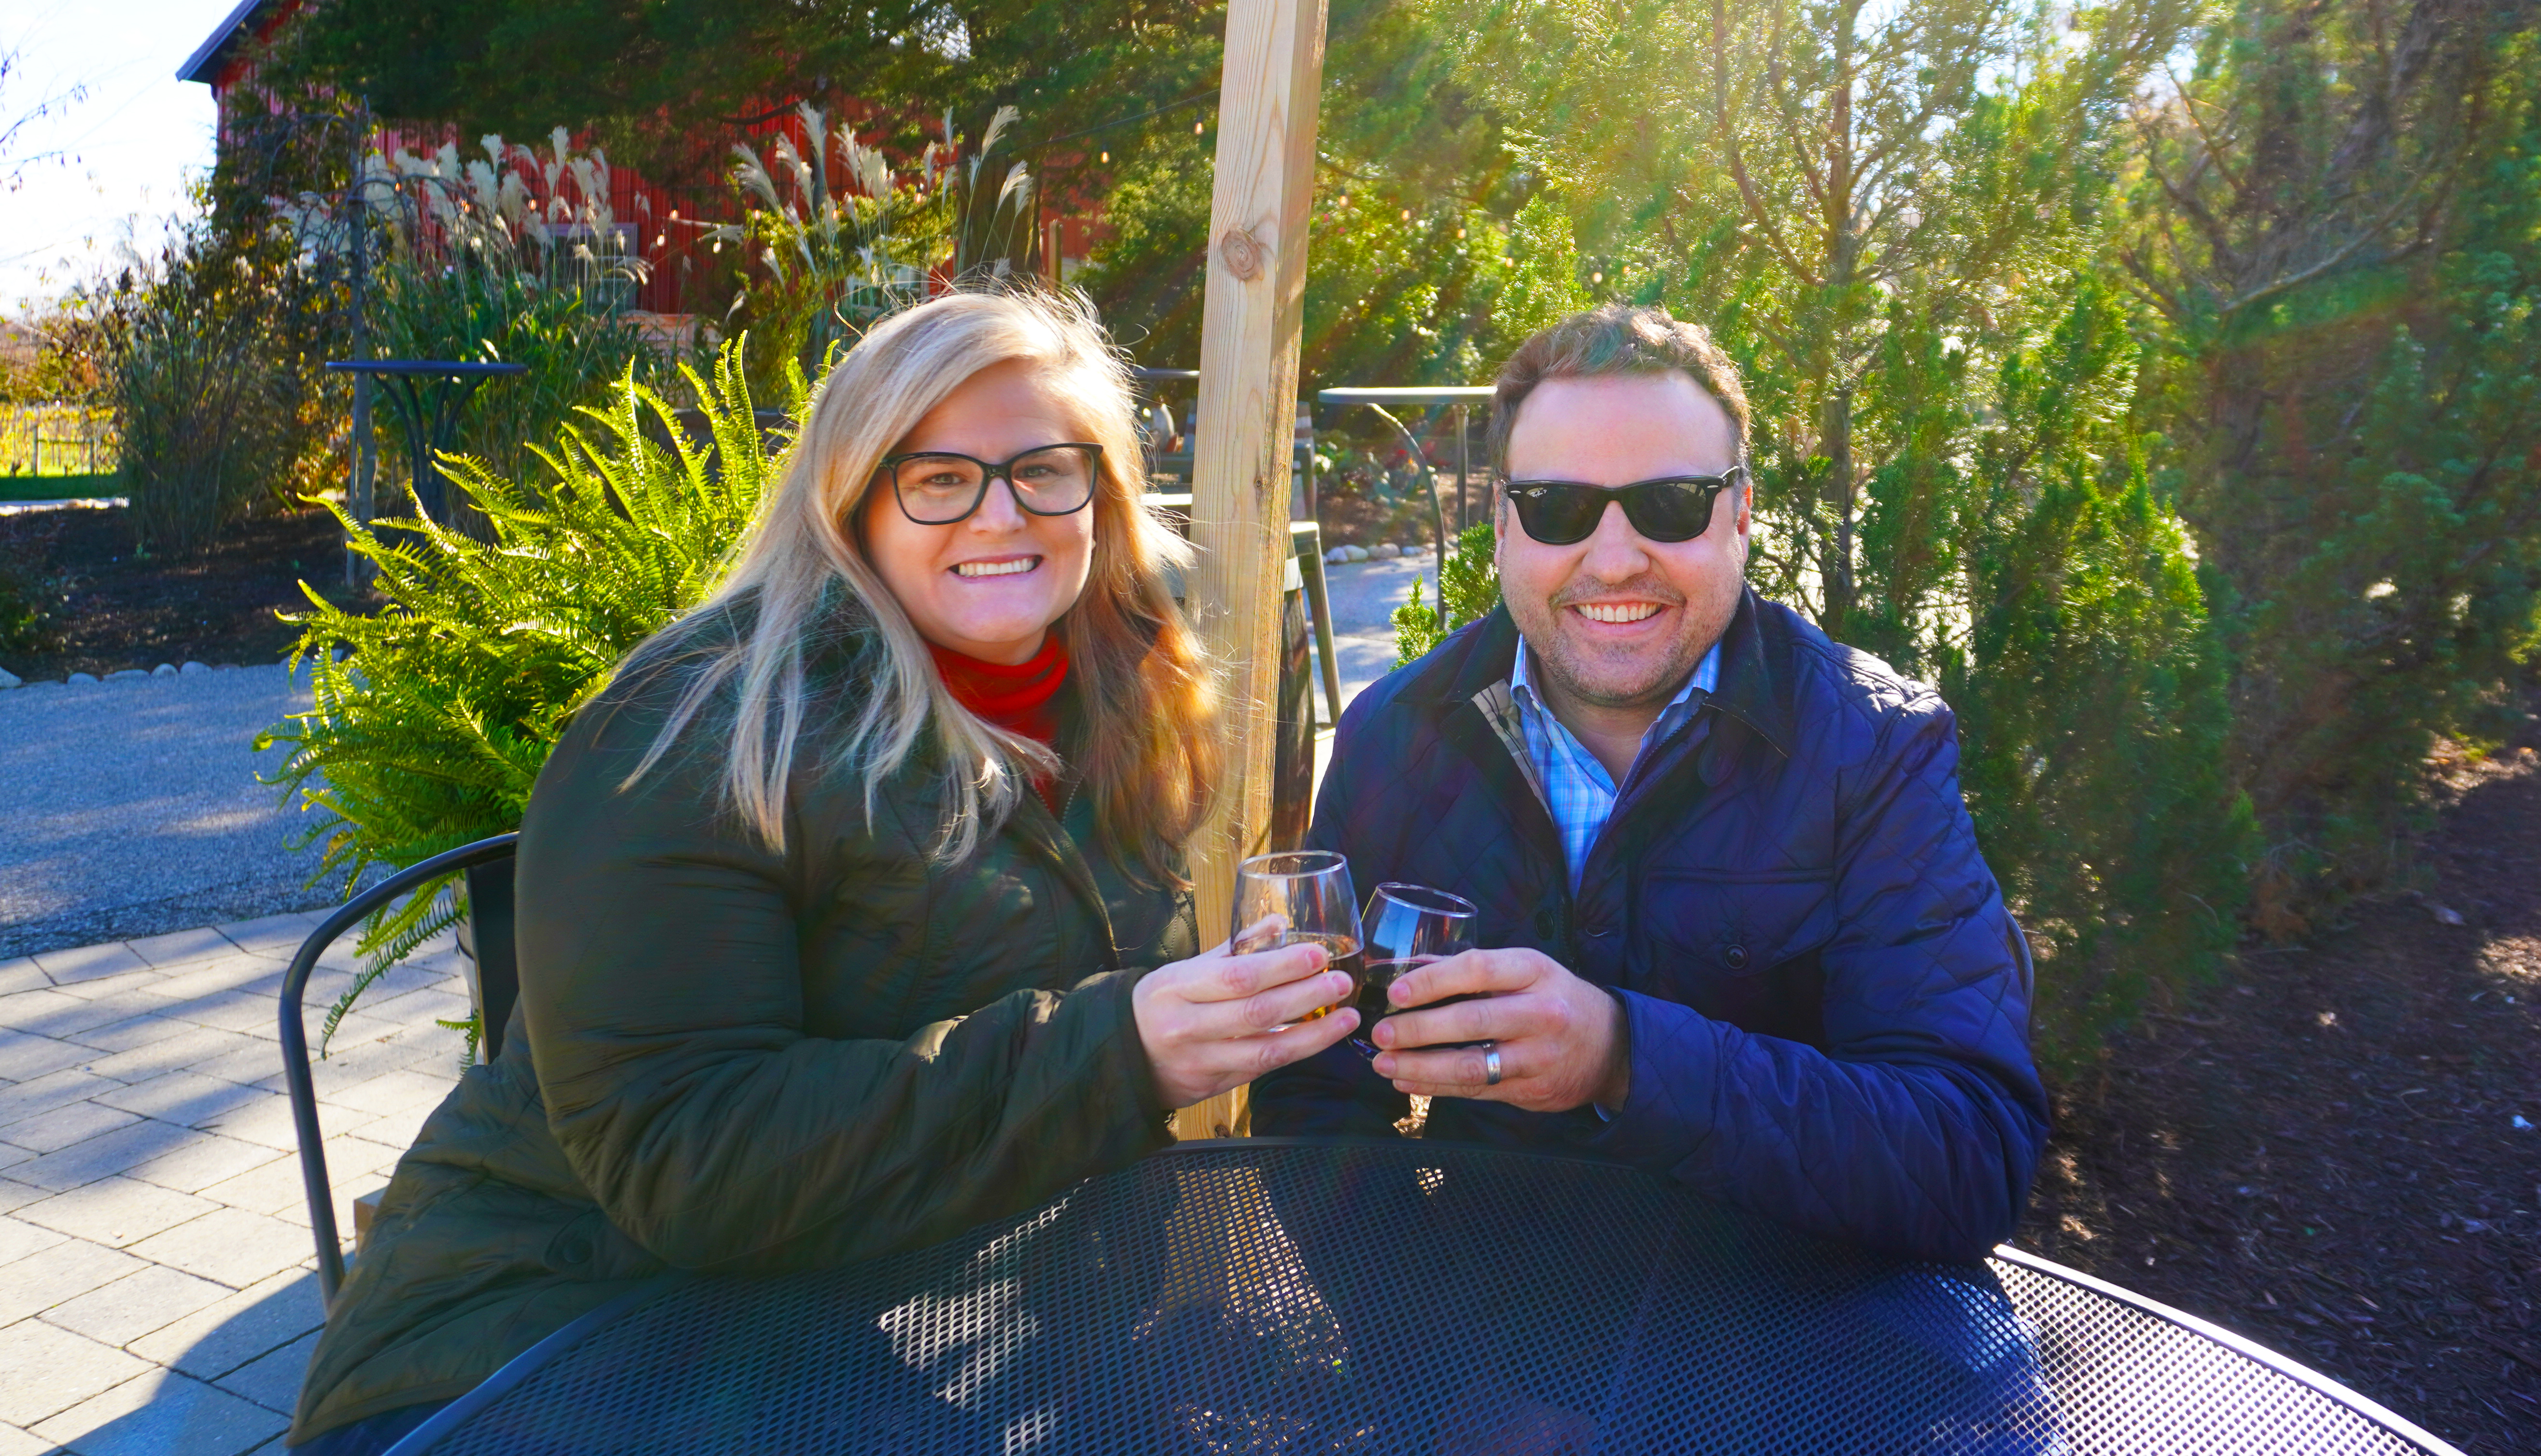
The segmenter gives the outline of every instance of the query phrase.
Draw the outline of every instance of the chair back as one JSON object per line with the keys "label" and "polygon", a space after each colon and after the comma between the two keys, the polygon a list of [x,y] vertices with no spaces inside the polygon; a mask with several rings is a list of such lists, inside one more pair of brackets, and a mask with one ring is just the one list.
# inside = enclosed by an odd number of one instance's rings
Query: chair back
{"label": "chair back", "polygon": [[[326,1162],[303,1013],[304,988],[319,959],[335,940],[372,913],[414,889],[465,871],[475,924],[479,1007],[485,1017],[487,1057],[498,1055],[500,1029],[518,995],[511,874],[518,834],[508,833],[464,845],[404,869],[355,896],[324,921],[302,944],[286,972],[279,995],[279,1035],[323,1293],[330,1305],[342,1283],[344,1269]],[[478,910],[480,886],[485,910]],[[500,994],[499,1016],[492,998]]]}

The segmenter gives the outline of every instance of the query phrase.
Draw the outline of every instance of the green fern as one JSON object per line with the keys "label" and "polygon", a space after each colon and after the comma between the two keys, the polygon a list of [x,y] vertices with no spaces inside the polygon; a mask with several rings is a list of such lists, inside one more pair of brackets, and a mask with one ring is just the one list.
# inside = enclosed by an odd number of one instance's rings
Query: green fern
{"label": "green fern", "polygon": [[[400,868],[519,825],[538,772],[575,711],[605,687],[624,653],[698,603],[721,577],[776,468],[755,419],[739,338],[721,350],[709,379],[684,367],[711,439],[694,442],[670,404],[627,372],[607,408],[586,408],[538,456],[553,478],[537,488],[498,477],[474,457],[444,456],[446,473],[490,523],[487,542],[408,517],[359,524],[334,507],[354,551],[374,562],[382,605],[369,615],[343,611],[305,588],[313,610],[285,618],[303,629],[291,658],[312,672],[314,706],[257,735],[256,749],[288,744],[289,756],[266,779],[317,819],[295,840],[324,850],[311,884],[340,873],[347,894],[373,866]],[[326,1038],[379,975],[465,913],[464,886],[454,874],[365,920],[357,946],[365,966],[327,1016]],[[798,423],[809,396],[803,374],[785,374],[785,413]]]}

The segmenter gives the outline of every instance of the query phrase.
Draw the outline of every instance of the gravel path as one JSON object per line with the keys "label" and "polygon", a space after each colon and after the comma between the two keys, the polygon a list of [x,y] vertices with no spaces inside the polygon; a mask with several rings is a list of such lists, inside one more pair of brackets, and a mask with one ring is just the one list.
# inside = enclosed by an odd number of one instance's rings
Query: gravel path
{"label": "gravel path", "polygon": [[256,782],[257,770],[280,763],[284,750],[251,754],[254,734],[310,703],[310,693],[277,664],[202,674],[81,685],[39,684],[0,692],[0,961],[47,950],[120,940],[333,904],[335,885],[303,889],[317,856],[288,850],[286,837],[307,821],[282,809],[278,790]]}
{"label": "gravel path", "polygon": [[[1418,576],[1425,583],[1434,577],[1430,558],[1425,552],[1417,558],[1326,565],[1327,587],[1333,611],[1337,662],[1344,706],[1362,689],[1391,670],[1396,656],[1391,614],[1406,601],[1414,579]],[[1318,716],[1324,712],[1318,688]]]}

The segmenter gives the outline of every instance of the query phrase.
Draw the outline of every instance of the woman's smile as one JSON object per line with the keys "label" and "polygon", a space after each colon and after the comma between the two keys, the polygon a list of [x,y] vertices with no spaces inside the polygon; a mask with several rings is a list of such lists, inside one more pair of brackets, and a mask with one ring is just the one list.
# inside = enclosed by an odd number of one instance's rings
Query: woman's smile
{"label": "woman's smile", "polygon": [[958,576],[968,579],[1006,577],[1031,572],[1042,563],[1043,557],[1036,554],[1029,554],[963,561],[951,568]]}

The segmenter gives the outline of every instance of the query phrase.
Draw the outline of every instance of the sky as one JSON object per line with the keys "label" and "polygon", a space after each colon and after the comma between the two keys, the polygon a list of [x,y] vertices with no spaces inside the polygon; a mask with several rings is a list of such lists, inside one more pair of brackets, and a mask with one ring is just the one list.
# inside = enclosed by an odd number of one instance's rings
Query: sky
{"label": "sky", "polygon": [[17,51],[19,60],[0,96],[0,130],[45,100],[84,86],[86,96],[26,128],[0,163],[3,176],[30,155],[52,154],[27,167],[15,191],[0,191],[0,317],[17,318],[29,307],[58,296],[69,284],[104,270],[129,228],[148,250],[164,232],[167,219],[184,209],[187,181],[208,172],[214,155],[214,110],[208,87],[176,81],[175,72],[236,4],[231,0],[0,0],[0,47]]}

